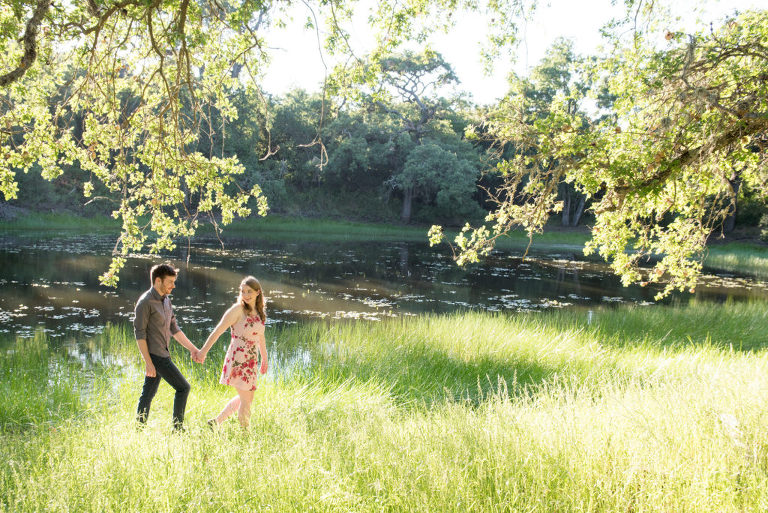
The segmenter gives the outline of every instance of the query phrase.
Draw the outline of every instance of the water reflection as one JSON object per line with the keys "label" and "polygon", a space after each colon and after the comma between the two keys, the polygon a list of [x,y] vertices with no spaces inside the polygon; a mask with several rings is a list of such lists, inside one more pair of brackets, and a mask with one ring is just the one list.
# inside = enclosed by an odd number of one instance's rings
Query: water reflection
{"label": "water reflection", "polygon": [[[391,317],[474,308],[496,311],[536,311],[564,307],[575,308],[617,303],[652,304],[657,288],[623,287],[603,263],[586,260],[578,253],[535,254],[524,261],[513,255],[496,252],[484,263],[468,269],[458,269],[446,253],[428,247],[426,243],[356,242],[291,242],[229,238],[223,250],[215,240],[197,240],[195,245],[165,256],[182,269],[173,297],[177,315],[182,325],[209,329],[235,297],[240,279],[248,273],[257,276],[265,289],[272,323],[291,323],[313,318],[378,320]],[[29,337],[38,329],[53,337],[73,333],[98,334],[107,322],[121,323],[130,319],[135,301],[149,285],[148,270],[160,257],[138,254],[128,259],[117,290],[98,286],[98,275],[107,267],[114,241],[105,237],[70,237],[47,240],[5,236],[0,238],[0,331]],[[708,276],[694,296],[678,295],[666,301],[715,301],[768,298],[766,283],[746,276],[722,274]]]}

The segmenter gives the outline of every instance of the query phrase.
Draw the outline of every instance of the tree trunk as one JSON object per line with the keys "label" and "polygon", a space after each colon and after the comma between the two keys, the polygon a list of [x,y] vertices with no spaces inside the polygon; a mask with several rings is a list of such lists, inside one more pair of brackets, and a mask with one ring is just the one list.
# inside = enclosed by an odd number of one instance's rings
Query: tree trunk
{"label": "tree trunk", "polygon": [[409,223],[410,221],[412,209],[412,203],[414,192],[413,187],[406,187],[403,192],[403,206],[401,216],[401,220],[405,223]]}
{"label": "tree trunk", "polygon": [[736,222],[737,206],[737,199],[742,181],[742,177],[739,171],[734,170],[734,171],[728,181],[732,189],[733,193],[732,201],[729,207],[729,212],[728,217],[724,220],[723,233],[729,233],[735,229]]}
{"label": "tree trunk", "polygon": [[577,191],[573,185],[568,183],[562,182],[559,187],[561,199],[563,202],[563,208],[561,216],[562,226],[573,227],[578,226],[586,205],[586,196]]}
{"label": "tree trunk", "polygon": [[580,197],[575,210],[573,214],[572,221],[573,222],[572,226],[578,226],[585,209],[586,200],[586,196],[582,194],[579,194]]}
{"label": "tree trunk", "polygon": [[561,215],[561,222],[562,226],[571,226],[570,215],[570,209],[571,201],[570,192],[568,189],[567,185],[561,187],[561,194],[563,203],[563,207]]}

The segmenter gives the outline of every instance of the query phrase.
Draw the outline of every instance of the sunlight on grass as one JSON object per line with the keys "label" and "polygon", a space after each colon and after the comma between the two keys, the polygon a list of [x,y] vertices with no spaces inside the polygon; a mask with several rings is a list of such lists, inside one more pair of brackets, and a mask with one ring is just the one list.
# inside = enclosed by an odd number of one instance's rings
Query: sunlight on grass
{"label": "sunlight on grass", "polygon": [[[300,218],[292,218],[275,215],[270,215],[264,218],[250,218],[243,220],[239,220],[224,228],[224,234],[239,234],[246,233],[268,239],[294,239],[299,235],[302,239],[319,240],[329,239],[334,240],[390,240],[405,241],[414,240],[427,241],[427,227],[392,225],[377,223],[369,223],[324,219]],[[204,230],[210,231],[210,227],[206,226]]]}
{"label": "sunlight on grass", "polygon": [[[214,433],[204,424],[231,396],[233,391],[216,383],[224,347],[210,354],[205,367],[196,366],[181,352],[173,357],[192,384],[185,435],[171,434],[172,390],[163,384],[145,430],[136,432],[132,419],[142,380],[134,343],[124,326],[109,327],[101,337],[57,345],[41,336],[33,340],[6,340],[1,346],[0,373],[3,391],[0,435],[7,463],[0,472],[0,509],[11,511],[627,511],[760,511],[768,505],[767,438],[768,362],[765,351],[766,304],[760,303],[599,310],[506,316],[476,312],[376,322],[313,323],[268,330],[271,370],[256,393],[251,430],[246,435],[233,420]],[[89,360],[105,364],[83,366],[83,353],[100,355]]]}
{"label": "sunlight on grass", "polygon": [[768,278],[768,246],[755,244],[732,243],[720,246],[714,246],[709,248],[705,263],[708,266],[716,269],[741,273],[752,274],[761,278]]}
{"label": "sunlight on grass", "polygon": [[0,225],[0,232],[35,232],[60,231],[75,232],[112,231],[120,229],[120,223],[108,216],[83,217],[66,213],[48,213],[34,212],[12,219],[4,220]]}

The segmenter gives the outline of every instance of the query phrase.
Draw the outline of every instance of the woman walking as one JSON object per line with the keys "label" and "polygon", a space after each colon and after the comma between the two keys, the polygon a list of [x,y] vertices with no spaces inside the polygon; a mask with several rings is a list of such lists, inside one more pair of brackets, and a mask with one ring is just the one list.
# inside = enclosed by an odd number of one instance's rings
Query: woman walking
{"label": "woman walking", "polygon": [[[267,373],[268,364],[265,337],[264,333],[266,318],[262,288],[256,277],[248,276],[240,284],[238,301],[225,312],[218,324],[198,353],[198,361],[202,364],[211,347],[227,329],[231,329],[231,341],[225,359],[219,383],[234,387],[238,394],[230,400],[218,416],[207,422],[212,427],[220,424],[236,411],[242,428],[247,429],[249,425],[251,405],[257,385],[258,375]],[[258,365],[259,357],[261,361],[260,370]]]}

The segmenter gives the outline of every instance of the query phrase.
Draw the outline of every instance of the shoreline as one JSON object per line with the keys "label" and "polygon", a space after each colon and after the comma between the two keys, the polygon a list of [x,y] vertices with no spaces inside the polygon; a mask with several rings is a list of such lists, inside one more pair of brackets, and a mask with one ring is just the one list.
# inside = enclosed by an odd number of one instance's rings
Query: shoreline
{"label": "shoreline", "polygon": [[[272,239],[295,239],[325,241],[341,240],[354,241],[427,241],[428,225],[400,225],[320,218],[293,217],[271,214],[264,218],[256,217],[236,220],[221,230],[220,234],[225,241],[228,236],[242,237],[256,233],[260,236]],[[119,235],[120,225],[118,221],[105,216],[90,218],[67,213],[43,213],[27,211],[10,219],[0,216],[0,234],[38,233],[63,232]],[[768,277],[768,245],[748,231],[742,230],[730,239],[712,238],[708,244],[704,265],[722,271],[733,271],[753,273],[761,277]],[[565,228],[554,223],[545,229],[544,233],[534,236],[530,249],[580,251],[589,239],[588,227]],[[524,251],[528,245],[528,239],[523,232],[515,232],[497,240],[496,246],[499,250]],[[211,223],[204,223],[198,229],[196,237],[213,236],[217,235]],[[448,228],[446,232],[446,240],[451,241],[459,231],[455,228]]]}

